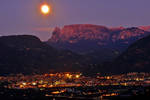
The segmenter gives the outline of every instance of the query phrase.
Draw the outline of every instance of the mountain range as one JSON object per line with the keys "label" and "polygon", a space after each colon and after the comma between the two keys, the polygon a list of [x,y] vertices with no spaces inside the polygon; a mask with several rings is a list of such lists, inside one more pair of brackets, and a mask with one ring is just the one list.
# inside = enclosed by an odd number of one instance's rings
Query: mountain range
{"label": "mountain range", "polygon": [[149,65],[150,67],[149,59],[150,61],[150,33],[148,30],[144,30],[138,27],[126,28],[122,27],[114,28],[109,28],[102,26],[86,24],[80,24],[76,25],[69,25],[65,26],[61,29],[57,27],[54,31],[52,37],[47,42],[43,42],[35,36],[29,35],[24,35],[2,36],[0,38],[0,75],[14,74],[21,73],[25,74],[40,73],[58,72],[75,71],[87,73],[115,73],[138,72],[149,72],[150,70]]}
{"label": "mountain range", "polygon": [[113,61],[112,60],[117,57],[125,50],[126,50],[129,45],[142,38],[148,35],[150,35],[150,32],[148,31],[142,30],[142,26],[141,28],[135,27],[127,28],[121,27],[113,28],[109,28],[104,26],[87,24],[77,24],[73,25],[68,25],[61,28],[56,27],[52,34],[52,37],[46,42],[49,44],[54,47],[59,49],[70,50],[76,53],[90,55],[96,62],[96,59],[101,59],[97,62]]}

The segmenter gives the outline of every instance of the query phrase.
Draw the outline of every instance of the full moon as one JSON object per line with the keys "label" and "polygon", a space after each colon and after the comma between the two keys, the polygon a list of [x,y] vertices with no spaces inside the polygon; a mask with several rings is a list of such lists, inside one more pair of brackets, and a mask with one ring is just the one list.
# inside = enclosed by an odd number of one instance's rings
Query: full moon
{"label": "full moon", "polygon": [[50,6],[46,4],[43,4],[41,7],[41,12],[46,15],[50,13]]}

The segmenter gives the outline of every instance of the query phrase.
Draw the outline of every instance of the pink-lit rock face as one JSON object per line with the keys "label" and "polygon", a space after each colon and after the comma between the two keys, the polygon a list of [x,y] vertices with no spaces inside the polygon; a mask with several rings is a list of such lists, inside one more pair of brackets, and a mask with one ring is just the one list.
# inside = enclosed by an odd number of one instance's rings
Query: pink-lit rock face
{"label": "pink-lit rock face", "polygon": [[141,26],[138,28],[146,31],[150,31],[150,26]]}
{"label": "pink-lit rock face", "polygon": [[61,29],[57,27],[53,32],[53,34],[50,40],[48,41],[54,42],[54,43],[59,41],[60,42],[76,43],[81,40],[96,40],[98,44],[102,45],[107,43],[100,43],[103,42],[114,42],[120,40],[124,40],[136,37],[143,37],[148,33],[141,29],[137,28],[126,28],[122,27],[114,28],[108,28],[104,26],[97,25],[85,24],[78,24],[74,25],[69,25],[65,26]]}
{"label": "pink-lit rock face", "polygon": [[56,27],[53,33],[53,35],[51,39],[54,42],[58,41],[58,39],[61,41],[67,42],[66,41],[73,43],[77,43],[76,42],[83,39],[86,40],[93,40],[97,39],[101,40],[105,40],[109,39],[109,35],[110,31],[109,29],[103,26],[93,25],[88,24],[84,25],[80,25],[82,24],[78,25],[71,25],[65,26],[61,29],[57,28]]}
{"label": "pink-lit rock face", "polygon": [[144,36],[146,33],[145,31],[137,28],[130,28],[126,29],[122,29],[118,34],[114,34],[112,35],[112,39],[116,41],[119,40],[123,40],[136,37]]}

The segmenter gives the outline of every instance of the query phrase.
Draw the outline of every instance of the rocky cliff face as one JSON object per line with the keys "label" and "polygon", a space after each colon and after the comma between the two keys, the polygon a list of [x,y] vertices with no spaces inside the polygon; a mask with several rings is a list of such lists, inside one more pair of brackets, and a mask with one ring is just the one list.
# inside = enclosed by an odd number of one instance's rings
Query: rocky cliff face
{"label": "rocky cliff face", "polygon": [[88,53],[96,54],[92,52],[97,52],[99,51],[98,55],[94,55],[99,57],[103,56],[104,57],[98,59],[104,59],[104,61],[111,60],[116,57],[123,51],[131,44],[137,40],[142,38],[150,34],[150,32],[145,31],[136,27],[128,28],[121,27],[115,28],[110,28],[103,26],[87,24],[79,24],[75,25],[69,25],[65,26],[62,28],[61,29],[57,27],[53,32],[52,38],[48,40],[48,44],[52,44],[51,45],[60,49],[65,49],[70,50],[74,52],[87,54]]}
{"label": "rocky cliff face", "polygon": [[143,30],[135,27],[129,28],[122,28],[124,27],[116,28],[108,28],[104,26],[93,25],[87,24],[79,24],[75,25],[71,25],[65,26],[61,29],[57,27],[53,32],[53,34],[51,38],[48,42],[51,43],[56,43],[54,44],[63,43],[61,44],[66,43],[75,44],[80,42],[81,41],[95,41],[97,45],[102,46],[109,45],[110,43],[114,43],[118,41],[124,41],[124,43],[131,42],[127,40],[131,40],[129,39],[134,38],[138,39],[143,37],[150,33],[148,32]]}
{"label": "rocky cliff face", "polygon": [[57,28],[54,30],[52,38],[51,37],[50,41],[57,42],[59,41],[62,42],[76,43],[81,40],[83,39],[86,40],[97,40],[95,39],[101,40],[105,40],[105,41],[109,39],[109,34],[110,30],[107,28],[103,26],[91,25],[69,25],[67,26],[63,26],[65,27],[61,29]]}

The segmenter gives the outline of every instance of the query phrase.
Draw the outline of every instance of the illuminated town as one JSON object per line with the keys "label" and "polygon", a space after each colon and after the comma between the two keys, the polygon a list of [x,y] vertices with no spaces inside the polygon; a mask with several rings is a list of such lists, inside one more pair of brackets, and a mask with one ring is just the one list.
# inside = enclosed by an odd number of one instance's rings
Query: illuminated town
{"label": "illuminated town", "polygon": [[[124,95],[125,92],[127,92],[126,96],[131,96],[144,93],[144,89],[150,85],[150,73],[135,73],[137,72],[131,73],[118,75],[102,76],[99,73],[95,76],[91,76],[93,77],[86,76],[79,72],[63,72],[61,73],[55,73],[39,75],[27,75],[27,76],[20,74],[13,76],[15,75],[6,76],[8,77],[2,76],[0,78],[0,83],[3,84],[3,88],[11,90],[29,90],[29,89],[42,91],[43,92],[45,97],[58,98],[58,97],[65,98],[65,97],[70,98],[68,97],[73,98],[80,99],[81,97],[85,99],[88,95],[90,100],[97,100],[109,97],[115,97],[119,96]],[[0,91],[1,95],[4,93]],[[25,96],[27,95],[25,94],[21,94]]]}
{"label": "illuminated town", "polygon": [[0,81],[2,82],[6,81],[10,83],[8,86],[8,88],[16,88],[20,89],[31,88],[43,88],[60,87],[70,87],[77,86],[75,87],[84,86],[102,86],[117,85],[128,86],[149,85],[150,83],[150,74],[148,73],[131,73],[119,75],[105,76],[101,76],[97,75],[96,77],[87,77],[82,75],[82,73],[75,73],[65,72],[63,73],[48,74],[40,75],[31,75],[25,76],[21,74],[19,74],[15,76],[0,77]]}

